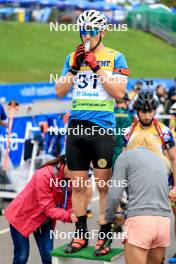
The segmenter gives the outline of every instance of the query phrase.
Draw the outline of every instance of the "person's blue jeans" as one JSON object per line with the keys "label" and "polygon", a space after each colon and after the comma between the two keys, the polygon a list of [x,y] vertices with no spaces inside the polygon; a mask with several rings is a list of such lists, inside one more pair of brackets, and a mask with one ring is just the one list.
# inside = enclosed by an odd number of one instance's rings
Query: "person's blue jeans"
{"label": "person's blue jeans", "polygon": [[[42,261],[43,264],[51,264],[51,258],[50,253],[53,248],[53,237],[52,235],[50,240],[50,231],[52,228],[51,220],[49,222],[43,225],[39,228],[33,233],[39,250]],[[13,241],[14,247],[14,253],[13,264],[26,264],[29,256],[29,238],[24,237],[21,233],[19,233],[11,224],[10,226],[10,230]]]}

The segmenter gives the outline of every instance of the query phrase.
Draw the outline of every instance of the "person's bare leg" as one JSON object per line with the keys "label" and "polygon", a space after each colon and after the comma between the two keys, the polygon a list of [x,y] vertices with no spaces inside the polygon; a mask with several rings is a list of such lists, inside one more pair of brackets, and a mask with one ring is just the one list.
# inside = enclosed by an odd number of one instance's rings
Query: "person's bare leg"
{"label": "person's bare leg", "polygon": [[72,182],[73,180],[73,184],[72,201],[73,211],[77,217],[81,216],[86,215],[87,204],[86,189],[84,182],[84,181],[88,179],[88,171],[70,171]]}
{"label": "person's bare leg", "polygon": [[87,201],[87,205],[86,209],[87,207],[86,213],[88,218],[91,218],[93,216],[92,211],[92,207],[91,203],[93,191],[92,190],[92,182],[90,178],[89,177],[89,182],[87,183],[90,183],[86,185],[86,193]]}
{"label": "person's bare leg", "polygon": [[65,247],[64,250],[67,253],[74,253],[78,251],[82,248],[87,246],[88,242],[87,215],[86,213],[87,205],[86,189],[85,180],[87,180],[88,175],[88,171],[71,171],[70,169],[70,172],[71,178],[73,182],[72,203],[73,211],[77,217],[79,219],[78,220],[75,224],[75,229],[76,227],[74,238],[70,243],[70,244]]}
{"label": "person's bare leg", "polygon": [[111,177],[112,170],[110,169],[94,169],[95,180],[96,182],[97,188],[99,192],[99,214],[100,212],[99,220],[99,224],[103,225],[104,223],[105,225],[104,211],[105,213],[106,200],[107,196],[108,188],[106,185],[107,182]]}
{"label": "person's bare leg", "polygon": [[[87,202],[87,208],[88,206],[91,202],[91,201],[93,194],[92,178],[92,173],[90,173],[90,169],[89,168],[90,177],[88,179],[88,183],[89,183],[86,187]],[[93,166],[92,161],[90,165],[91,170],[93,170]]]}
{"label": "person's bare leg", "polygon": [[150,249],[149,252],[147,259],[147,264],[161,264],[165,255],[166,248],[160,248],[162,247],[158,248]]}
{"label": "person's bare leg", "polygon": [[95,256],[101,256],[109,253],[110,247],[112,240],[111,236],[110,238],[111,232],[111,223],[106,223],[105,220],[105,210],[107,194],[108,190],[107,181],[110,179],[111,175],[111,169],[94,169],[95,180],[99,193],[100,200],[99,201],[99,213],[100,211],[99,221],[100,227],[94,253]]}
{"label": "person's bare leg", "polygon": [[172,206],[172,208],[174,216],[174,226],[175,238],[176,236],[176,206]]}
{"label": "person's bare leg", "polygon": [[134,245],[127,243],[125,243],[125,247],[124,251],[125,259],[126,264],[147,264],[147,259],[148,251],[150,250],[143,249]]}
{"label": "person's bare leg", "polygon": [[92,195],[92,186],[91,179],[88,180],[90,180],[90,184],[87,186],[86,187],[86,192],[87,202],[87,206],[91,203]]}

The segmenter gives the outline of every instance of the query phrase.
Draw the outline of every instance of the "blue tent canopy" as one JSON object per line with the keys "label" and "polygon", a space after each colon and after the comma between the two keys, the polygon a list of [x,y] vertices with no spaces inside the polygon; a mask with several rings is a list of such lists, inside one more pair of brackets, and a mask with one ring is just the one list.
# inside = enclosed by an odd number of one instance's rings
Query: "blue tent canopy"
{"label": "blue tent canopy", "polygon": [[91,9],[91,3],[87,1],[77,0],[75,1],[74,2],[74,6],[75,8],[86,9]]}
{"label": "blue tent canopy", "polygon": [[74,2],[70,0],[65,0],[67,1],[58,1],[57,3],[58,7],[62,9],[67,8],[74,8],[86,10],[87,9],[95,9],[100,11],[111,10],[116,10],[120,8],[115,4],[104,3],[103,1],[99,1],[91,2],[83,0],[75,0]]}
{"label": "blue tent canopy", "polygon": [[119,7],[115,4],[111,3],[105,3],[101,1],[95,1],[97,2],[93,2],[91,3],[94,10],[95,9],[101,11],[111,10],[111,11],[119,9],[117,8]]}
{"label": "blue tent canopy", "polygon": [[7,0],[0,0],[0,4],[7,4]]}
{"label": "blue tent canopy", "polygon": [[57,7],[61,9],[63,9],[72,8],[70,9],[74,8],[74,2],[69,0],[65,0],[67,1],[57,1]]}
{"label": "blue tent canopy", "polygon": [[37,0],[21,0],[19,1],[20,5],[20,6],[25,7],[34,6],[32,5],[36,5],[40,2]]}
{"label": "blue tent canopy", "polygon": [[106,3],[102,1],[98,0],[100,1],[91,2],[84,0],[73,0],[75,1],[69,0],[0,0],[0,4],[20,4],[20,6],[25,7],[27,7],[39,4],[39,5],[46,6],[55,6],[62,10],[67,9],[75,9],[73,8],[85,10],[88,9],[93,9],[101,11],[105,11],[109,10],[114,11],[114,10],[118,10],[122,7],[117,6],[116,4],[110,3]]}
{"label": "blue tent canopy", "polygon": [[9,4],[18,4],[19,2],[19,0],[0,0],[0,4],[6,5]]}
{"label": "blue tent canopy", "polygon": [[48,7],[57,6],[57,0],[39,0],[39,4],[44,7]]}

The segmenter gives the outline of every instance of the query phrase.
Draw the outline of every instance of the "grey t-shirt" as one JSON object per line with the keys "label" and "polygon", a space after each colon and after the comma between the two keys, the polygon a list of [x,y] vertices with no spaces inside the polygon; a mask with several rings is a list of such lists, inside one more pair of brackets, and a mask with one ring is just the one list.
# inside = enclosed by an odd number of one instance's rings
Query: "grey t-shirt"
{"label": "grey t-shirt", "polygon": [[[112,178],[112,181],[118,183],[118,184],[110,184],[114,187],[109,187],[105,213],[105,217],[107,222],[112,222],[114,219],[117,207],[124,191],[126,189],[128,194],[129,204],[128,202],[127,217],[143,215],[149,215],[162,216],[166,217],[170,216],[170,207],[168,197],[169,188],[168,187],[168,170],[163,160],[152,152],[145,148],[141,147],[136,149],[124,152],[120,155],[116,161]],[[124,180],[128,181],[127,182],[127,188],[124,187]],[[119,182],[122,183],[120,187],[118,187]]]}

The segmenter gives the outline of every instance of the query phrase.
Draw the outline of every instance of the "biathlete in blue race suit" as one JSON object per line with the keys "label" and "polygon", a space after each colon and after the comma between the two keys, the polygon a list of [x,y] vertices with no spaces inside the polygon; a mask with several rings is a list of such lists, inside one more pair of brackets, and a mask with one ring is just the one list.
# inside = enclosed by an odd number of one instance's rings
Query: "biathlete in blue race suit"
{"label": "biathlete in blue race suit", "polygon": [[[87,10],[80,14],[77,24],[79,25],[80,33],[82,44],[77,47],[76,50],[67,56],[61,76],[56,86],[56,92],[59,97],[64,97],[71,88],[73,88],[72,105],[72,110],[69,118],[66,147],[66,157],[68,166],[73,180],[77,179],[85,181],[88,179],[88,173],[91,160],[94,168],[94,173],[100,198],[100,215],[99,217],[100,229],[97,242],[94,253],[95,257],[107,254],[110,249],[111,240],[107,235],[111,230],[111,224],[105,224],[104,213],[108,188],[106,182],[110,179],[111,175],[112,160],[114,139],[113,130],[115,126],[114,105],[115,99],[121,99],[124,97],[129,71],[124,54],[103,45],[102,40],[106,33],[107,21],[106,17],[101,12],[94,10]],[[73,253],[88,245],[87,228],[87,217],[86,213],[87,205],[87,198],[85,194],[86,188],[83,186],[73,187],[74,190],[72,198],[74,211],[78,219],[76,226],[76,232],[79,237],[73,239],[69,245],[65,248],[65,252],[69,253]],[[99,184],[102,179],[106,184],[103,186]],[[104,233],[104,238],[100,235]]]}

